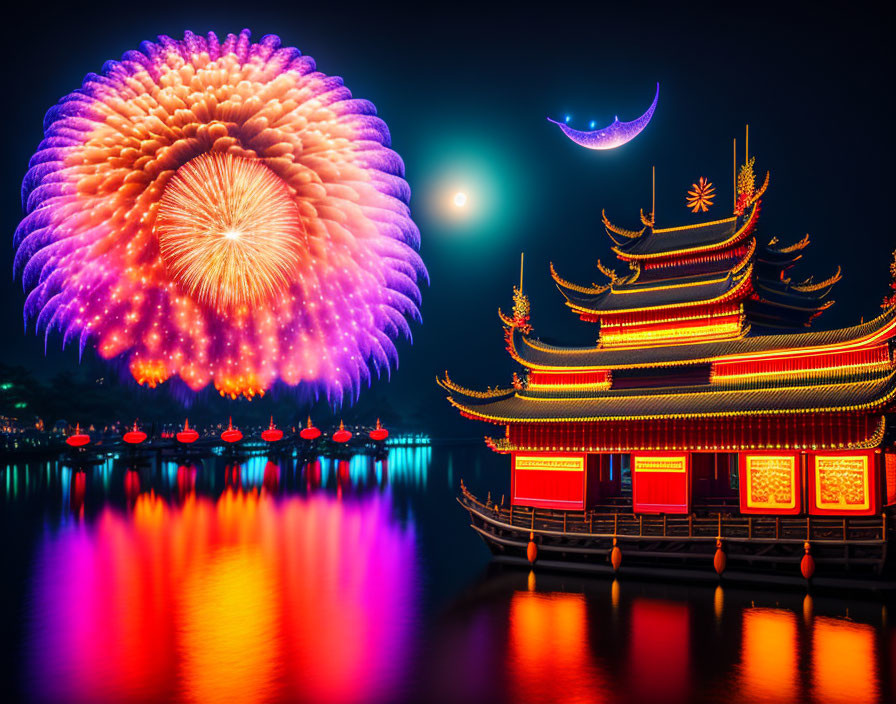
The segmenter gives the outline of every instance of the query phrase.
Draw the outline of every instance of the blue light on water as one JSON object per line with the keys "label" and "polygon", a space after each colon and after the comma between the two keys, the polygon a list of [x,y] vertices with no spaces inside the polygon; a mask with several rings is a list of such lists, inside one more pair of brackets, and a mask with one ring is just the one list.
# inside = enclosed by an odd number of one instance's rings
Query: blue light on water
{"label": "blue light on water", "polygon": [[64,466],[60,470],[60,479],[62,498],[61,507],[62,505],[61,515],[62,523],[65,524],[70,520],[70,512],[68,509],[70,502],[70,493],[72,473],[72,469]]}
{"label": "blue light on water", "polygon": [[263,483],[265,469],[268,463],[268,458],[264,455],[253,455],[241,464],[241,482],[244,487],[260,487]]}
{"label": "blue light on water", "polygon": [[164,461],[162,469],[162,475],[165,477],[168,487],[175,487],[177,482],[178,463],[171,461]]}
{"label": "blue light on water", "polygon": [[415,434],[407,434],[390,436],[386,442],[387,445],[391,447],[398,446],[428,446],[431,444],[431,440],[429,436],[421,433]]}

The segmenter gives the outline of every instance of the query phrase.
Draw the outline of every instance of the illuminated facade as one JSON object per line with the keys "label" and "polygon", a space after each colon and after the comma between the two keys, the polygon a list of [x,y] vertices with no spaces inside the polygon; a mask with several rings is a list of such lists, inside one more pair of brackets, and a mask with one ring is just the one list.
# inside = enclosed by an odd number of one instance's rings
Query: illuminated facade
{"label": "illuminated facade", "polygon": [[[439,381],[462,416],[504,426],[504,437],[485,439],[493,451],[510,454],[512,478],[506,529],[511,536],[522,514],[535,527],[540,508],[548,521],[564,510],[564,533],[572,522],[595,540],[621,537],[619,525],[636,517],[640,534],[662,516],[662,538],[668,538],[670,516],[686,537],[696,538],[694,525],[715,521],[703,539],[724,537],[726,522],[736,522],[747,543],[758,539],[753,524],[775,547],[793,542],[795,550],[782,552],[780,562],[799,560],[805,549],[821,552],[836,517],[841,519],[839,542],[854,545],[860,538],[858,517],[874,517],[875,533],[860,536],[879,543],[880,568],[888,531],[886,515],[896,501],[894,447],[887,430],[887,415],[896,405],[896,307],[889,305],[879,317],[852,327],[816,332],[807,328],[832,302],[828,297],[841,272],[819,281],[793,282],[789,271],[803,255],[809,237],[789,246],[758,239],[757,224],[768,177],[756,189],[752,160],[740,169],[733,217],[683,227],[655,228],[653,213],[641,215],[641,229],[627,230],[602,217],[615,254],[631,271],[625,277],[598,263],[608,282],[584,287],[564,279],[551,267],[552,274],[569,308],[583,320],[599,324],[599,340],[592,347],[568,348],[543,343],[532,334],[528,299],[515,288],[513,315],[501,314],[509,353],[523,368],[510,387],[478,392],[458,385],[447,375]],[[756,553],[725,544],[729,556],[746,560]],[[610,516],[613,531],[594,532],[594,521],[606,526]],[[491,524],[484,532],[506,530]]]}

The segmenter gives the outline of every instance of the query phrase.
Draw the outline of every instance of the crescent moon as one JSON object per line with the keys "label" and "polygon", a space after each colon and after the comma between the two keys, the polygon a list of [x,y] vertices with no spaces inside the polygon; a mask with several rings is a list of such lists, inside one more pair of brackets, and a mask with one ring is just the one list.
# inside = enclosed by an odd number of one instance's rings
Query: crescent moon
{"label": "crescent moon", "polygon": [[558,125],[563,132],[574,142],[586,148],[599,150],[614,149],[632,140],[645,128],[652,118],[657,104],[659,92],[659,83],[657,83],[656,94],[650,107],[636,120],[629,122],[620,122],[617,117],[609,126],[591,131],[579,131],[571,128],[566,124],[547,117],[548,121]]}

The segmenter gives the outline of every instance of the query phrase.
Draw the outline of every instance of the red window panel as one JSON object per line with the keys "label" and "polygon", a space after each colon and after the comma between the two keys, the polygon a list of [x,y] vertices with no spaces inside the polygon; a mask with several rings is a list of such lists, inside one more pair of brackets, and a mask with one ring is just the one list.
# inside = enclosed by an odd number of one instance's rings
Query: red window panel
{"label": "red window panel", "polygon": [[690,513],[690,457],[688,453],[633,453],[631,457],[631,466],[633,489],[633,505],[635,513]]}

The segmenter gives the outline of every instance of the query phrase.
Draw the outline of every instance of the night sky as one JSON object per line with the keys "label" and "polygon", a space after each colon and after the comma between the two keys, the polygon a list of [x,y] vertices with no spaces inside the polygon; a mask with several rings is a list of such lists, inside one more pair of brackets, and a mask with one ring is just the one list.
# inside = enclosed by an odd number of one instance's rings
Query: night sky
{"label": "night sky", "polygon": [[[511,286],[518,280],[520,251],[526,254],[525,287],[531,298],[534,334],[552,342],[590,344],[596,329],[572,316],[550,278],[549,261],[565,278],[584,284],[603,280],[593,265],[615,261],[599,219],[602,207],[618,225],[636,227],[639,208],[650,208],[650,165],[657,167],[657,225],[673,226],[697,221],[684,205],[686,189],[702,175],[717,184],[718,200],[708,219],[727,217],[731,210],[732,137],[742,149],[745,122],[750,124],[750,153],[757,156],[757,173],[771,172],[771,184],[764,200],[759,235],[789,243],[809,232],[813,243],[795,276],[824,278],[841,265],[845,276],[833,293],[838,303],[817,321],[818,328],[848,325],[876,315],[887,288],[890,255],[896,245],[892,224],[894,24],[870,4],[850,3],[835,11],[808,4],[803,9],[740,3],[729,12],[711,3],[691,3],[681,8],[595,3],[543,3],[535,10],[452,4],[413,10],[372,3],[276,3],[254,0],[236,5],[194,2],[93,2],[60,8],[44,3],[33,15],[7,25],[4,39],[6,112],[2,199],[3,228],[8,235],[1,363],[23,365],[43,377],[78,368],[77,350],[60,351],[61,339],[52,338],[45,357],[42,337],[23,333],[21,285],[12,280],[12,235],[22,213],[18,192],[30,155],[41,139],[43,114],[59,97],[78,87],[84,75],[157,34],[252,31],[256,39],[270,32],[316,59],[320,71],[342,76],[355,96],[373,101],[392,132],[393,147],[403,158],[432,285],[423,292],[423,325],[414,327],[414,346],[400,345],[401,363],[390,384],[374,390],[405,412],[427,407],[435,417],[454,418],[433,378],[447,368],[456,381],[473,387],[508,383],[514,367],[505,350],[496,308],[510,309]],[[658,80],[661,94],[653,121],[636,140],[614,151],[592,152],[572,143],[544,118],[569,116],[575,128],[637,118],[650,104]],[[466,217],[460,217],[449,201],[458,189],[470,196]]]}

